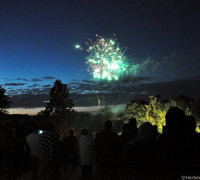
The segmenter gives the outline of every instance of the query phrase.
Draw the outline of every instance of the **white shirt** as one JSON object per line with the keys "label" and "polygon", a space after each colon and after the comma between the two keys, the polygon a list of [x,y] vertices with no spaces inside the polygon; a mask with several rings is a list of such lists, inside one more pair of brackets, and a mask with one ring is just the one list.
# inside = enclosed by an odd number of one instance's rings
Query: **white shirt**
{"label": "white shirt", "polygon": [[32,157],[38,158],[39,152],[39,134],[35,133],[37,132],[33,132],[27,136],[26,139],[29,146],[30,146],[31,156]]}
{"label": "white shirt", "polygon": [[92,165],[94,161],[94,142],[92,138],[86,135],[81,135],[80,139],[79,140],[79,148],[80,158],[80,162],[82,166],[88,165]]}

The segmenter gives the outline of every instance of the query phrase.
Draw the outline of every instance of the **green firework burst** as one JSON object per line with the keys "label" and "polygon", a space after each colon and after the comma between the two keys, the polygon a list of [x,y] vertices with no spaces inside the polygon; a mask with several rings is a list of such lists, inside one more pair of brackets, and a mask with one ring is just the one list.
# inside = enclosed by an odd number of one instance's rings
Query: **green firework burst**
{"label": "green firework burst", "polygon": [[96,35],[97,39],[94,43],[90,38],[89,42],[85,42],[88,46],[87,52],[91,54],[86,58],[87,60],[86,62],[89,66],[88,71],[91,71],[95,79],[109,80],[118,80],[120,76],[124,74],[127,70],[128,66],[126,62],[126,56],[124,55],[125,51],[124,49],[120,48],[119,44],[116,39],[103,38],[103,37]]}

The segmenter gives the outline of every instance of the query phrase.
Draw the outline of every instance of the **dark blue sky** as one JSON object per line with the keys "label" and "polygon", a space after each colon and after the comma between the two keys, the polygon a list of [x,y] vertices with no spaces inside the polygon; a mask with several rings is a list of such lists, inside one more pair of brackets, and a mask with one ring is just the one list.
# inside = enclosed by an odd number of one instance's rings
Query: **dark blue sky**
{"label": "dark blue sky", "polygon": [[[0,0],[0,84],[7,89],[8,94],[14,96],[25,95],[29,94],[36,95],[46,94],[55,79],[61,79],[63,82],[72,84],[78,80],[91,80],[90,73],[86,72],[87,66],[85,63],[86,52],[74,50],[74,45],[77,43],[83,44],[89,38],[94,39],[96,33],[103,36],[110,37],[115,33],[121,45],[129,48],[127,54],[130,63],[140,63],[140,68],[137,74],[130,72],[128,77],[130,83],[136,82],[137,77],[148,77],[148,84],[168,82],[176,81],[180,82],[179,79],[194,79],[199,77],[200,61],[200,4],[198,1],[186,0],[161,1],[147,0],[65,0],[12,0]],[[86,90],[92,94],[92,88],[87,87],[82,93],[80,85],[72,88],[72,92],[83,95]],[[199,90],[199,79],[192,88],[195,92]],[[148,92],[148,88],[145,90],[147,94],[156,93],[156,89]],[[185,93],[189,95],[194,93],[188,89]],[[175,89],[170,95],[177,94]],[[157,90],[165,96],[167,93]],[[19,106],[27,106],[23,104]],[[141,81],[146,84],[147,82]]]}

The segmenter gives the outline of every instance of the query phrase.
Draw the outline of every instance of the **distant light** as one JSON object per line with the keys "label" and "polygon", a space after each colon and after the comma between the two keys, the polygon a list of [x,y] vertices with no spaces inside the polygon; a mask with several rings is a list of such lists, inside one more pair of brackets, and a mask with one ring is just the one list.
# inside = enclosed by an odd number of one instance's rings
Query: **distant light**
{"label": "distant light", "polygon": [[75,45],[76,50],[77,49],[80,49],[80,45],[76,44],[78,45]]}
{"label": "distant light", "polygon": [[38,133],[38,134],[42,134],[43,132],[43,130],[39,130]]}

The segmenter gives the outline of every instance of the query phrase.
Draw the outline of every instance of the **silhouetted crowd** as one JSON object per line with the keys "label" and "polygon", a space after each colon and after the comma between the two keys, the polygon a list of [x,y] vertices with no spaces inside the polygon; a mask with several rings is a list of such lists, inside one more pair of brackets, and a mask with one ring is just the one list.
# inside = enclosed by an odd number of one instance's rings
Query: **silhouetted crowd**
{"label": "silhouetted crowd", "polygon": [[69,130],[69,135],[61,140],[55,129],[55,124],[50,121],[43,132],[38,131],[38,127],[37,123],[33,123],[31,131],[28,135],[22,135],[11,126],[1,128],[0,141],[0,156],[1,165],[0,169],[0,179],[17,179],[22,173],[24,166],[29,166],[32,172],[31,177],[34,180],[38,179],[45,180],[59,180],[63,171],[71,173],[79,166],[81,166],[81,176],[82,180],[93,180],[91,179],[107,180],[172,180],[183,179],[183,177],[200,177],[200,135],[195,131],[196,127],[196,122],[194,116],[185,116],[184,111],[176,107],[171,107],[166,114],[166,127],[161,135],[157,132],[157,127],[148,122],[144,122],[137,128],[136,118],[129,119],[129,123],[123,125],[121,136],[112,131],[112,121],[107,120],[104,125],[104,130],[90,134],[87,128],[82,128],[79,137],[76,136],[74,130]]}

